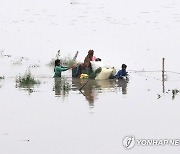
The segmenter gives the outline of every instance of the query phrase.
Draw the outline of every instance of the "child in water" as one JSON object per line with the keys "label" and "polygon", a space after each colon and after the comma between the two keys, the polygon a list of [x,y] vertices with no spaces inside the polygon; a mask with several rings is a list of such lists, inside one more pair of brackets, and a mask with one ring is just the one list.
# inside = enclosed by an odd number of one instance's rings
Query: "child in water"
{"label": "child in water", "polygon": [[127,75],[128,72],[126,72],[127,65],[123,64],[122,65],[122,69],[118,71],[118,73],[113,77],[119,79],[124,79],[122,78],[127,77],[128,73]]}
{"label": "child in water", "polygon": [[69,67],[61,66],[60,61],[58,58],[57,60],[55,60],[54,74],[54,77],[61,77],[61,73],[62,71],[66,71],[70,68]]}

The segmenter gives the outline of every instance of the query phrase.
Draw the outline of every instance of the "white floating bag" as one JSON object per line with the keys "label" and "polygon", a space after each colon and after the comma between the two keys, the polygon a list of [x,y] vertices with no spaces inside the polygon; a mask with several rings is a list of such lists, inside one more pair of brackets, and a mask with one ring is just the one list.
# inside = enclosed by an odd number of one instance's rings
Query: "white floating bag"
{"label": "white floating bag", "polygon": [[91,64],[93,72],[94,72],[99,68],[101,67],[102,68],[106,66],[100,61],[91,61]]}
{"label": "white floating bag", "polygon": [[110,75],[113,73],[114,69],[115,68],[106,68],[104,64],[100,61],[91,61],[91,64],[93,72],[95,72],[98,68],[102,68],[101,72],[96,76],[95,80],[100,80],[109,79]]}
{"label": "white floating bag", "polygon": [[96,76],[95,80],[102,80],[109,79],[110,76],[113,71],[113,69],[111,68],[102,68],[102,71]]}

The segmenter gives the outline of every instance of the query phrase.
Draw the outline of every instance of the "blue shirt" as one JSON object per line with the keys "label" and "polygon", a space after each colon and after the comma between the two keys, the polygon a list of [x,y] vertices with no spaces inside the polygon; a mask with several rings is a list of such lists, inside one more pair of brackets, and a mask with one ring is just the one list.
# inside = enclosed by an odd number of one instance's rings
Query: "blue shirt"
{"label": "blue shirt", "polygon": [[114,76],[117,78],[122,78],[122,77],[127,75],[127,73],[125,69],[121,69],[123,70],[119,70],[117,74]]}

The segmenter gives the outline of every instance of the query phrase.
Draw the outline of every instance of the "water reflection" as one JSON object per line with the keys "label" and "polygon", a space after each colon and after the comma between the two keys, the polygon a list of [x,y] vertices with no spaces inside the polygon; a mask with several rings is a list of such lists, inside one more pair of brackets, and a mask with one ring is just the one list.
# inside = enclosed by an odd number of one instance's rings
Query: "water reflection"
{"label": "water reflection", "polygon": [[[54,84],[53,91],[55,91],[55,96],[58,97],[62,96],[63,97],[68,97],[69,93],[72,92],[77,92],[83,95],[89,103],[90,106],[93,107],[95,102],[98,98],[98,95],[101,93],[114,92],[120,92],[124,95],[125,94],[127,94],[127,87],[128,81],[126,80],[113,80],[115,79],[109,80],[94,80],[82,79],[72,78],[72,80],[65,79],[61,78],[54,78]],[[80,91],[79,89],[84,85],[85,85]]]}
{"label": "water reflection", "polygon": [[[98,99],[98,94],[102,93],[111,92],[115,92],[122,91],[122,94],[127,94],[127,85],[128,81],[124,80],[89,80],[87,84],[86,85],[81,91],[80,89],[81,94],[85,96],[86,100],[88,101],[90,106],[92,107],[94,106],[94,102]],[[88,80],[73,79],[72,82],[72,90],[74,91],[79,90],[79,88],[83,86],[86,82]]]}
{"label": "water reflection", "polygon": [[31,84],[32,85],[26,85],[16,84],[15,87],[18,88],[19,88],[20,92],[22,90],[28,92],[28,95],[30,95],[34,92],[37,92],[37,90],[34,90],[39,87]]}
{"label": "water reflection", "polygon": [[64,79],[60,78],[54,78],[54,84],[53,91],[55,91],[55,96],[59,97],[60,96],[67,96],[68,95],[71,88],[71,86],[69,82]]}
{"label": "water reflection", "polygon": [[128,81],[124,80],[119,80],[116,82],[119,88],[121,89],[122,93],[123,94],[127,94],[127,85]]}

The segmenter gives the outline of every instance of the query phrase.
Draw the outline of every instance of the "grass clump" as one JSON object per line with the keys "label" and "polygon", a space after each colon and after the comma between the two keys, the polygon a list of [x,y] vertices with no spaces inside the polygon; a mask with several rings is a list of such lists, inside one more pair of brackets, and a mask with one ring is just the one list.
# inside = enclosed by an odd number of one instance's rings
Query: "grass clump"
{"label": "grass clump", "polygon": [[0,76],[0,80],[3,80],[5,77],[4,76]]}
{"label": "grass clump", "polygon": [[27,86],[31,85],[40,84],[40,81],[35,79],[32,75],[30,71],[29,70],[22,76],[18,76],[16,79],[16,83],[20,85],[18,86]]}

